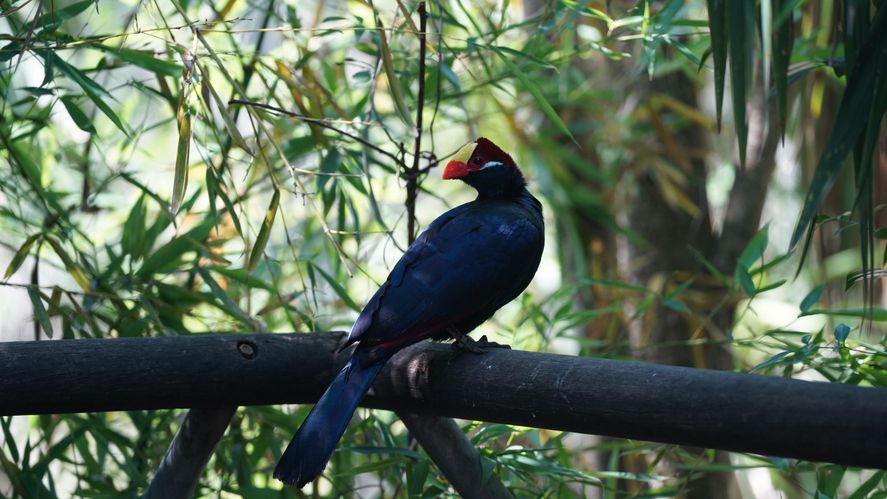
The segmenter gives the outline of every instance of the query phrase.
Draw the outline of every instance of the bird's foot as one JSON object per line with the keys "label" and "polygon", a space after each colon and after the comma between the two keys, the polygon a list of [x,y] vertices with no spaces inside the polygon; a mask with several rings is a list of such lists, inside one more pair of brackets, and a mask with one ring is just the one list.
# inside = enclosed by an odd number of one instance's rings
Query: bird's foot
{"label": "bird's foot", "polygon": [[479,340],[475,340],[467,335],[462,335],[453,343],[454,347],[463,352],[469,352],[478,355],[486,353],[490,349],[498,348],[511,349],[509,345],[493,342],[488,340],[486,335],[482,336]]}

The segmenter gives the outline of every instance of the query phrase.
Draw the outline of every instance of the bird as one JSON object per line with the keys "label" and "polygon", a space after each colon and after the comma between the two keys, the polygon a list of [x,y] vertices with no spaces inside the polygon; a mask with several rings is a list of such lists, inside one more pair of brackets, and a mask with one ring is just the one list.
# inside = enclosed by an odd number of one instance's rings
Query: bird
{"label": "bird", "polygon": [[352,355],[310,412],[280,458],[273,474],[276,479],[301,488],[320,476],[359,403],[385,364],[397,351],[424,339],[444,340],[453,339],[466,350],[481,354],[483,344],[470,339],[468,334],[523,291],[530,283],[539,265],[544,245],[544,227],[541,203],[528,191],[524,176],[509,154],[488,139],[481,137],[457,150],[441,173],[444,180],[459,179],[478,191],[476,199],[445,212],[432,222],[407,249],[355,321],[343,349],[356,344]]}

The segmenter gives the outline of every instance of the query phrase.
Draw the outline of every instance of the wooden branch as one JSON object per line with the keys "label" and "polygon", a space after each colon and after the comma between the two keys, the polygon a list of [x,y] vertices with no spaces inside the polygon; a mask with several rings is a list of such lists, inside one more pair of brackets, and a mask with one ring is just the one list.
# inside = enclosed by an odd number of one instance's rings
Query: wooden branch
{"label": "wooden branch", "polygon": [[512,495],[496,475],[484,473],[483,458],[453,419],[426,414],[397,411],[398,416],[460,496],[475,499],[512,499]]}
{"label": "wooden branch", "polygon": [[193,497],[196,486],[215,448],[228,426],[236,410],[235,406],[216,408],[190,409],[164,457],[150,485],[142,499],[185,499]]}
{"label": "wooden branch", "polygon": [[[450,345],[422,343],[400,352],[385,367],[363,405],[394,410],[771,455],[887,469],[887,390],[659,365],[495,349],[483,355],[456,352]],[[0,343],[0,415],[273,404],[315,401],[346,356],[335,354],[344,334],[318,334],[198,335],[174,337]]]}

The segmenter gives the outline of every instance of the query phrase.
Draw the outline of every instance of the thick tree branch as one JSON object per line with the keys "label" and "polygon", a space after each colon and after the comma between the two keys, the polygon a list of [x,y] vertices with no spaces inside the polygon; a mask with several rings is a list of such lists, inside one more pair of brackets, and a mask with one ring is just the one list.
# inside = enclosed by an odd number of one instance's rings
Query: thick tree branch
{"label": "thick tree branch", "polygon": [[[887,392],[879,389],[669,366],[497,349],[480,356],[456,351],[449,345],[422,343],[398,353],[385,367],[363,405],[393,410],[756,453],[859,466],[887,468]],[[0,343],[0,415],[274,404],[314,402],[346,357],[335,353],[345,334],[320,334],[199,335],[171,337]]]}
{"label": "thick tree branch", "polygon": [[228,426],[230,421],[236,410],[235,406],[228,407],[191,409],[186,416],[161,463],[143,499],[186,499],[194,496],[194,490],[215,448]]}
{"label": "thick tree branch", "polygon": [[731,272],[739,256],[758,229],[770,181],[776,165],[776,152],[780,138],[776,125],[778,119],[774,103],[765,102],[765,90],[758,88],[748,106],[748,115],[749,127],[746,164],[744,168],[736,168],[736,175],[730,194],[722,228],[718,241],[715,262],[722,270]]}

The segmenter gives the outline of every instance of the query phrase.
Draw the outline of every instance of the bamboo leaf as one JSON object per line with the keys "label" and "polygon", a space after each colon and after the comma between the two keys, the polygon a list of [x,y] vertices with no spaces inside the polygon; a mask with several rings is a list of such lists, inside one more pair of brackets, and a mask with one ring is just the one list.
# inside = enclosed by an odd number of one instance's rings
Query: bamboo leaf
{"label": "bamboo leaf", "polygon": [[185,82],[186,89],[181,92],[181,97],[177,111],[177,121],[179,134],[176,157],[173,190],[170,204],[170,208],[173,215],[177,213],[185,194],[187,187],[189,168],[190,150],[192,130],[191,125],[191,118],[187,108],[187,102],[190,86]]}
{"label": "bamboo leaf", "polygon": [[88,117],[77,105],[73,96],[66,95],[61,97],[60,99],[67,111],[69,115],[77,126],[82,130],[89,133],[96,133],[96,129]]}
{"label": "bamboo leaf", "polygon": [[262,255],[267,244],[272,226],[275,219],[279,204],[280,194],[280,190],[275,187],[270,204],[265,216],[264,220],[249,257],[248,268],[251,272],[255,267]]}
{"label": "bamboo leaf", "polygon": [[51,50],[37,51],[43,57],[47,64],[58,69],[58,71],[79,85],[84,92],[102,113],[106,115],[122,132],[128,136],[130,135],[125,125],[111,108],[103,100],[102,96],[110,97],[110,94],[102,87],[77,68],[69,64],[60,58]]}
{"label": "bamboo leaf", "polygon": [[[787,118],[788,82],[788,76],[794,39],[794,26],[790,9],[786,17],[777,18],[773,27],[773,77],[776,89],[777,107],[781,134],[784,136]],[[791,4],[791,0],[773,0],[776,12],[781,14]]]}
{"label": "bamboo leaf", "polygon": [[[229,108],[219,95],[215,88],[211,83],[205,69],[201,66],[199,66],[202,72],[202,79],[204,87],[209,90],[210,95],[215,103],[227,130],[231,137],[238,146],[252,156],[253,154],[239,130],[233,117],[230,113]],[[204,103],[207,105],[210,103]]]}
{"label": "bamboo leaf", "polygon": [[726,0],[708,0],[709,25],[711,41],[711,49],[714,66],[715,96],[716,102],[717,129],[720,131],[722,116],[722,108],[728,48],[729,46],[728,41],[726,19]]}
{"label": "bamboo leaf", "polygon": [[47,31],[55,30],[60,24],[75,17],[93,5],[97,6],[96,0],[81,0],[65,7],[52,10],[41,15],[34,20],[33,24],[35,28],[41,28]]}
{"label": "bamboo leaf", "polygon": [[175,77],[181,75],[183,70],[182,66],[173,62],[155,57],[154,52],[133,49],[122,47],[111,47],[99,44],[95,44],[94,47],[107,53],[114,57],[159,75],[163,75]]}
{"label": "bamboo leaf", "polygon": [[756,233],[743,250],[739,257],[737,265],[750,269],[755,262],[763,257],[764,251],[768,244],[768,239],[769,225],[766,225]]}
{"label": "bamboo leaf", "polygon": [[82,267],[69,256],[59,241],[52,237],[46,237],[45,239],[50,245],[59,258],[62,260],[66,270],[79,286],[85,291],[91,290],[90,281]]}
{"label": "bamboo leaf", "polygon": [[212,276],[206,268],[198,268],[198,273],[210,288],[212,294],[218,301],[219,308],[224,311],[230,316],[238,320],[252,329],[256,331],[262,331],[264,328],[262,324],[251,316],[234,302],[232,299]]}
{"label": "bamboo leaf", "polygon": [[200,250],[204,241],[214,225],[213,219],[207,219],[183,235],[174,238],[159,248],[152,254],[146,257],[136,274],[140,277],[145,277],[157,273],[161,273],[174,270],[178,267],[181,258],[186,252]]}
{"label": "bamboo leaf", "polygon": [[875,307],[871,309],[865,308],[839,309],[813,309],[799,315],[801,316],[820,315],[824,315],[842,317],[852,317],[869,319],[880,322],[887,321],[887,309]]}
{"label": "bamboo leaf", "polygon": [[734,272],[734,277],[743,290],[750,298],[753,297],[757,294],[757,290],[753,281],[747,269],[741,266],[737,266]]}
{"label": "bamboo leaf", "polygon": [[805,313],[810,310],[811,307],[819,302],[824,289],[824,285],[819,285],[808,293],[802,301],[799,307],[802,313]]}
{"label": "bamboo leaf", "polygon": [[310,267],[317,270],[321,275],[333,289],[337,296],[350,308],[355,311],[360,311],[361,308],[358,306],[348,294],[344,287],[333,277],[322,268],[319,266],[309,263]]}
{"label": "bamboo leaf", "polygon": [[15,273],[20,267],[29,254],[32,247],[37,240],[41,238],[42,234],[39,232],[28,237],[17,251],[6,268],[4,279],[7,279]]}
{"label": "bamboo leaf", "polygon": [[395,106],[398,115],[401,119],[411,130],[415,131],[416,127],[412,117],[410,109],[406,101],[400,81],[396,73],[392,56],[381,20],[377,16],[376,23],[379,28],[378,34],[383,65],[389,87]]}
{"label": "bamboo leaf", "polygon": [[146,221],[147,211],[145,203],[146,196],[143,192],[130,211],[126,221],[124,222],[121,240],[121,247],[124,252],[132,256],[134,260],[141,258],[145,250],[146,234]]}
{"label": "bamboo leaf", "polygon": [[751,48],[754,35],[754,2],[736,0],[727,3],[730,18],[732,22],[727,23],[727,33],[729,37],[729,58],[731,74],[731,85],[734,121],[738,140],[740,163],[744,165],[745,161],[748,129],[746,113],[746,95],[751,77],[753,61]]}
{"label": "bamboo leaf", "polygon": [[532,81],[527,77],[526,73],[521,70],[502,52],[496,51],[510,71],[531,94],[540,108],[558,129],[562,133],[568,137],[578,146],[579,145],[567,126],[544,96],[540,88]]}
{"label": "bamboo leaf", "polygon": [[47,312],[44,306],[40,292],[36,287],[28,287],[27,289],[28,295],[32,303],[34,310],[34,315],[44,332],[49,338],[53,338],[53,329]]}
{"label": "bamboo leaf", "polygon": [[887,8],[878,9],[867,40],[861,51],[848,79],[848,83],[841,100],[828,142],[819,160],[798,221],[790,242],[790,246],[793,250],[805,234],[812,229],[816,213],[835,181],[848,154],[867,125],[876,115],[884,113],[884,104],[887,99],[887,30]]}

